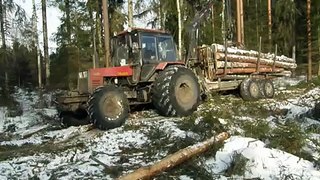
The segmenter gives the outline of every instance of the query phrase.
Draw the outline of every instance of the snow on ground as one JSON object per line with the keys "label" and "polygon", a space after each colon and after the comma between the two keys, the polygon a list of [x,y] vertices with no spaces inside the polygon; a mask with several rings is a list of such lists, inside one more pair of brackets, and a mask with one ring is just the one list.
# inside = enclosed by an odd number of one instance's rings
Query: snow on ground
{"label": "snow on ground", "polygon": [[[60,178],[69,179],[74,179],[86,177],[96,178],[111,179],[113,178],[104,175],[104,166],[100,166],[92,158],[99,159],[101,162],[110,167],[115,166],[120,159],[121,148],[128,147],[140,147],[146,143],[147,143],[147,137],[143,134],[131,131],[124,132],[119,128],[108,132],[104,132],[101,137],[94,138],[87,136],[93,139],[86,139],[87,148],[81,149],[74,149],[68,150],[58,153],[42,153],[38,155],[29,156],[17,158],[7,161],[0,162],[0,179],[6,179],[6,177],[17,177],[23,179],[27,179],[31,177],[38,177],[41,179]],[[61,131],[65,132],[67,130],[75,133],[83,127],[76,128],[72,127]],[[140,161],[135,163],[141,163]]]}
{"label": "snow on ground", "polygon": [[314,108],[315,104],[320,101],[320,88],[318,87],[317,87],[301,95],[300,96],[291,98],[284,101],[279,101],[269,104],[265,105],[267,106],[271,109],[284,109],[289,110],[287,115],[286,116],[287,119],[294,119],[298,117],[303,114],[307,113],[309,111]]}
{"label": "snow on ground", "polygon": [[[56,111],[46,103],[51,99],[51,95],[43,95],[43,99],[47,100],[44,106],[40,107],[38,93],[17,89],[13,96],[20,105],[23,114],[15,117],[7,117],[7,107],[0,107],[0,133],[9,134],[10,139],[0,141],[0,179],[10,179],[14,178],[23,179],[35,178],[46,179],[112,179],[139,167],[149,165],[167,155],[169,151],[151,147],[156,141],[163,147],[172,147],[172,141],[183,141],[187,136],[196,140],[200,139],[200,135],[194,132],[181,130],[178,125],[183,123],[180,118],[166,118],[157,116],[152,118],[145,118],[137,117],[129,120],[126,126],[108,131],[92,130],[90,126],[51,129],[51,123],[43,117],[52,117],[51,121],[55,121]],[[225,171],[231,166],[236,155],[241,155],[246,159],[244,176],[231,175],[233,179],[254,178],[273,179],[277,178],[306,179],[320,179],[319,171],[313,167],[313,163],[280,150],[267,148],[264,142],[248,137],[232,136],[217,153],[214,157],[210,157],[205,160],[205,170],[213,175],[220,175],[220,179],[228,179],[224,175]],[[268,104],[269,109],[275,108],[288,109],[288,113],[285,119],[296,117],[309,111],[320,96],[320,88],[315,88],[308,92],[284,101],[271,100]],[[295,80],[290,79],[282,80],[281,87],[299,83],[304,78],[299,78]],[[1,161],[1,155],[8,151],[14,155]],[[193,179],[188,176],[181,174],[175,178],[184,179]],[[14,125],[16,131],[6,132],[9,125]],[[309,118],[302,125],[317,123]],[[239,117],[238,119],[245,121],[249,119],[254,120],[250,117]],[[202,118],[198,118],[194,124],[196,127]],[[150,132],[156,130],[152,133],[160,136],[151,137]],[[314,138],[320,139],[320,134],[314,134]],[[227,122],[220,118],[219,121]],[[26,152],[20,152],[25,148]]]}
{"label": "snow on ground", "polygon": [[281,77],[277,78],[273,81],[276,88],[284,90],[285,88],[286,90],[286,87],[290,86],[294,86],[298,84],[303,81],[306,81],[306,76],[298,76],[294,78],[290,77]]}
{"label": "snow on ground", "polygon": [[273,179],[285,179],[290,177],[290,179],[320,179],[320,172],[313,167],[313,163],[299,158],[299,157],[290,154],[276,149],[272,149],[266,148],[264,143],[255,139],[235,136],[227,140],[222,149],[217,152],[215,157],[207,160],[206,165],[207,170],[215,174],[221,174],[230,167],[236,155],[241,155],[249,161],[245,165],[246,172],[245,173],[245,178],[250,178]]}
{"label": "snow on ground", "polygon": [[[16,87],[16,92],[12,95],[19,105],[19,109],[15,110],[17,111],[21,111],[22,115],[21,116],[11,117],[4,117],[0,119],[2,123],[0,128],[0,133],[2,133],[7,130],[10,125],[12,130],[18,133],[22,132],[26,133],[30,127],[36,126],[43,123],[42,119],[41,118],[41,114],[50,117],[54,117],[52,116],[56,115],[56,110],[53,108],[45,108],[40,106],[46,106],[48,100],[48,96],[46,97],[41,97],[43,103],[40,103],[39,96],[36,92],[24,90],[17,88]],[[0,114],[4,114],[2,113],[0,112]]]}

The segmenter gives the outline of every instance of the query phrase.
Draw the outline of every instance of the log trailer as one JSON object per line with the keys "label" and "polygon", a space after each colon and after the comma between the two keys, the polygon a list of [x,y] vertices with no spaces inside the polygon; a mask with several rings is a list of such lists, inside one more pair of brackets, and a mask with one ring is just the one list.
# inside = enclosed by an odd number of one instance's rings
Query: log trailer
{"label": "log trailer", "polygon": [[77,120],[76,124],[93,123],[97,128],[105,130],[115,128],[124,124],[129,115],[131,106],[145,104],[152,104],[161,116],[187,116],[193,113],[206,95],[211,91],[222,91],[238,89],[243,100],[256,100],[262,98],[272,98],[275,90],[271,78],[278,76],[282,76],[287,72],[295,68],[296,64],[293,59],[273,54],[264,54],[260,52],[242,50],[235,48],[226,48],[222,45],[217,44],[197,46],[196,32],[201,20],[209,13],[212,5],[212,0],[197,15],[189,28],[189,33],[191,42],[186,60],[177,59],[176,45],[171,34],[164,31],[134,28],[120,33],[111,39],[112,67],[91,69],[79,73],[79,82],[77,91],[70,92],[57,98],[56,103],[62,119],[71,116]]}

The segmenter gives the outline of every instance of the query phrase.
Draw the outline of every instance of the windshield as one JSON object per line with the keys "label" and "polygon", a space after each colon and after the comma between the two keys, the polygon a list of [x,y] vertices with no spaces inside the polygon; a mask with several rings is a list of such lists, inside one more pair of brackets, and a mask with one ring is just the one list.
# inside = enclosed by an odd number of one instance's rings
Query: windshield
{"label": "windshield", "polygon": [[176,52],[172,37],[170,36],[161,36],[147,35],[143,35],[141,39],[141,46],[142,50],[143,60],[146,63],[161,61],[176,61]]}

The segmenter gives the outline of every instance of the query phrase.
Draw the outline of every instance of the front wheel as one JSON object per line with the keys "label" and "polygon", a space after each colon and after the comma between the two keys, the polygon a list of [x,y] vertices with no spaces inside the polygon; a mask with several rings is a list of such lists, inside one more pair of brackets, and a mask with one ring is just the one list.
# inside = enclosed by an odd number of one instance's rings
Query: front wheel
{"label": "front wheel", "polygon": [[91,119],[96,127],[103,130],[117,128],[124,124],[129,115],[129,104],[126,96],[123,91],[119,88],[113,85],[106,85],[108,86],[97,88],[92,95],[88,103],[88,111]]}

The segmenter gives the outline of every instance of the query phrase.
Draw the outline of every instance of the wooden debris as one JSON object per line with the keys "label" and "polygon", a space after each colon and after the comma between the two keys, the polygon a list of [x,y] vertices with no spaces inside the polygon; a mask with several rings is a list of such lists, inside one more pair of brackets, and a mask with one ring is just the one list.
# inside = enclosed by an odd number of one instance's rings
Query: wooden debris
{"label": "wooden debris", "polygon": [[133,172],[123,176],[118,179],[121,180],[129,180],[146,179],[150,179],[150,178],[155,176],[160,173],[176,166],[186,161],[195,156],[205,152],[206,151],[212,146],[216,144],[224,141],[229,138],[229,134],[225,132],[223,132],[218,135],[211,138],[205,141],[189,147],[182,149],[177,152],[173,154],[168,156],[160,161],[150,166],[140,168],[137,170]]}

